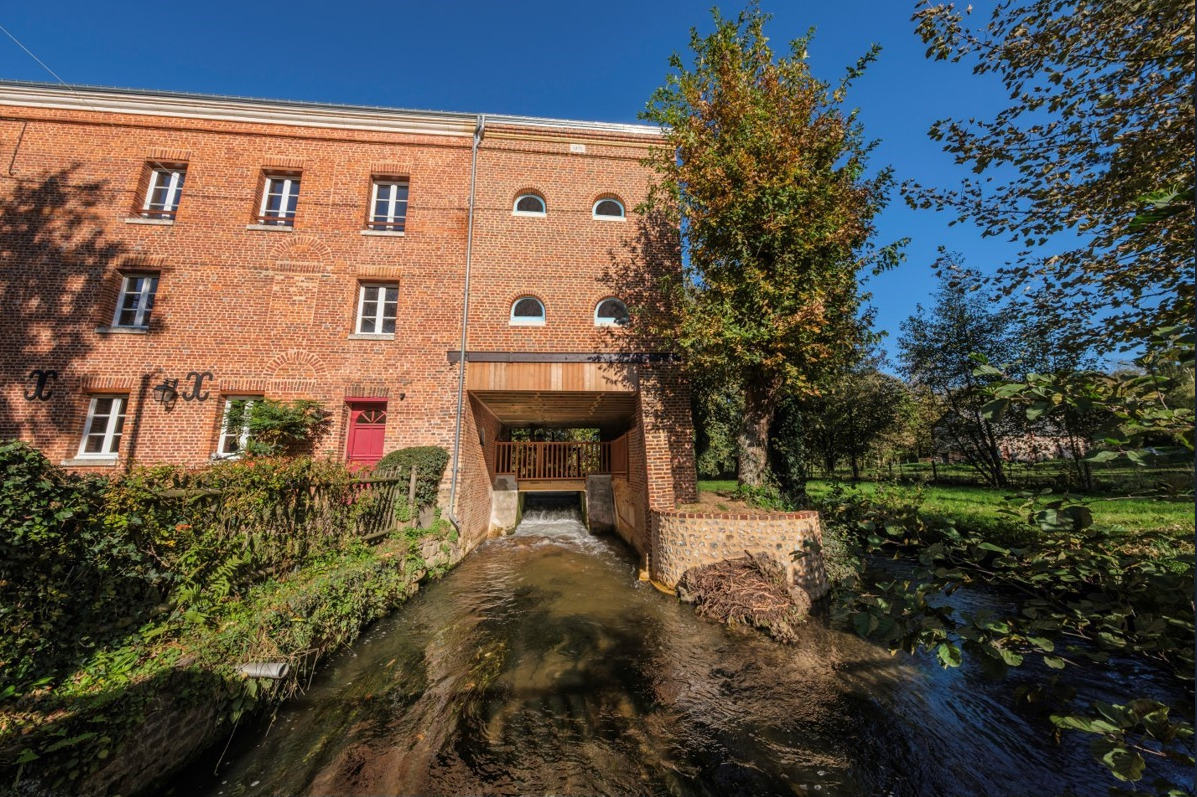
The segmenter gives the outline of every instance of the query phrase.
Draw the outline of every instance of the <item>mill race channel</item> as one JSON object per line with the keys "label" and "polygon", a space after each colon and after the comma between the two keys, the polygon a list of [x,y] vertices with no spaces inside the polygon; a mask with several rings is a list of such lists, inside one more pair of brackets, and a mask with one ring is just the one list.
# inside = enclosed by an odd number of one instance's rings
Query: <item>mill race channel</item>
{"label": "mill race channel", "polygon": [[[636,579],[636,562],[618,540],[592,536],[568,505],[529,510],[515,533],[482,545],[441,581],[432,584],[321,671],[306,693],[283,706],[273,722],[237,731],[227,750],[216,750],[180,776],[165,793],[176,797],[325,794],[368,795],[581,794],[624,795],[1007,795],[1105,795],[1113,782],[1090,757],[1084,739],[1067,737],[1057,746],[1045,718],[1011,708],[1015,681],[990,682],[970,667],[944,672],[929,657],[893,655],[813,616],[795,646],[781,646],[752,632],[722,627]],[[1146,668],[1123,662],[1119,688],[1096,683],[1080,686],[1089,699],[1114,699],[1126,695],[1176,692]]]}

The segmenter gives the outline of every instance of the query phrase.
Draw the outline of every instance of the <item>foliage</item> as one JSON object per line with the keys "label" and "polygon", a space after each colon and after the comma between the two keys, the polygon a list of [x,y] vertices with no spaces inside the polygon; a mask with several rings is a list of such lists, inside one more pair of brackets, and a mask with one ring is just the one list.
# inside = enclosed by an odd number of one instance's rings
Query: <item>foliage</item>
{"label": "foliage", "polygon": [[706,38],[691,30],[692,66],[674,54],[666,83],[656,91],[642,117],[663,126],[664,143],[647,160],[658,176],[643,211],[661,216],[683,233],[688,253],[684,274],[661,285],[669,301],[665,313],[646,314],[641,322],[677,348],[693,371],[707,374],[743,395],[744,409],[739,438],[738,474],[744,485],[759,486],[768,480],[766,450],[769,427],[783,395],[809,391],[819,375],[846,362],[857,343],[867,337],[867,313],[862,315],[857,273],[868,264],[883,269],[898,260],[895,247],[872,248],[873,217],[884,206],[891,177],[888,169],[866,180],[866,160],[871,149],[854,112],[843,109],[846,88],[877,55],[873,47],[835,88],[814,78],[806,61],[807,36],[792,42],[790,55],[775,57],[762,30],[768,18],[752,5],[733,22],[714,12],[715,31]]}
{"label": "foliage", "polygon": [[[243,716],[266,709],[297,693],[322,657],[353,641],[364,627],[410,597],[424,577],[442,574],[459,556],[455,534],[447,523],[438,523],[432,530],[408,532],[374,547],[353,545],[315,557],[295,571],[266,580],[217,608],[219,624],[187,625],[161,619],[142,627],[119,646],[93,654],[74,675],[50,690],[39,690],[4,704],[0,724],[0,768],[41,779],[43,785],[73,793],[108,793],[112,786],[96,774],[107,761],[141,744],[149,707],[159,716],[183,716],[208,724],[211,738],[235,725]],[[233,668],[242,661],[281,661],[291,662],[291,675],[283,682],[260,681],[240,675]],[[196,720],[192,706],[209,709],[207,719]]]}
{"label": "foliage", "polygon": [[993,375],[976,373],[974,356],[979,354],[991,362],[1016,362],[1013,319],[1004,309],[988,307],[988,301],[970,289],[978,275],[959,265],[953,257],[946,257],[940,275],[942,284],[935,295],[935,303],[929,312],[918,306],[915,314],[902,323],[899,341],[901,369],[912,385],[931,391],[947,408],[936,425],[939,434],[975,468],[988,484],[1000,487],[1007,483],[998,443],[1000,431],[981,413],[985,401],[984,386],[995,379]]}
{"label": "foliage", "polygon": [[700,477],[712,478],[735,473],[737,469],[737,435],[742,416],[742,397],[737,390],[697,374],[691,381],[691,398],[695,437],[696,468]]}
{"label": "foliage", "polygon": [[989,120],[938,120],[929,135],[978,175],[958,190],[941,190],[909,183],[902,188],[911,206],[954,210],[958,220],[973,219],[986,235],[1003,235],[1026,246],[1017,262],[1000,271],[998,280],[1008,293],[1047,284],[1052,300],[1041,304],[1040,311],[1053,321],[1078,311],[1085,318],[1102,319],[1073,342],[1108,349],[1146,339],[1153,328],[1178,325],[1191,331],[1195,313],[1192,256],[1194,249],[1194,7],[1191,0],[1155,0],[1143,3],[1069,3],[1035,0],[996,4],[988,21],[971,27],[955,5],[924,1],[914,18],[930,58],[972,62],[974,74],[997,76],[1010,95],[1010,105]]}
{"label": "foliage", "polygon": [[126,614],[141,611],[153,600],[156,575],[152,562],[128,540],[108,533],[102,522],[103,482],[72,476],[51,465],[41,453],[18,441],[0,444],[0,592],[0,667],[5,677],[0,687],[23,683],[61,667],[80,648],[92,647],[120,630],[115,626]]}
{"label": "foliage", "polygon": [[70,477],[21,442],[0,445],[0,464],[6,473],[0,495],[0,613],[9,632],[0,638],[0,658],[10,696],[21,693],[40,680],[51,683],[95,649],[134,633],[142,623],[164,617],[173,624],[204,626],[218,616],[220,606],[237,599],[254,583],[355,543],[360,518],[374,510],[372,493],[359,490],[344,464],[307,459],[225,462],[197,472],[175,467],[140,468],[106,481]]}
{"label": "foliage", "polygon": [[319,401],[303,399],[286,402],[266,398],[249,401],[237,400],[231,402],[225,424],[228,429],[248,429],[248,439],[243,451],[246,456],[278,456],[286,454],[309,453],[314,443],[329,430],[331,416]]}
{"label": "foliage", "polygon": [[1032,373],[1019,380],[1010,380],[999,368],[983,363],[975,370],[980,376],[1005,380],[988,388],[990,400],[982,410],[986,418],[999,419],[1011,409],[1029,420],[1061,418],[1066,426],[1071,418],[1097,416],[1106,422],[1092,431],[1106,447],[1086,458],[1092,462],[1103,462],[1123,458],[1140,465],[1147,464],[1165,453],[1157,447],[1152,451],[1145,450],[1147,443],[1163,438],[1191,453],[1194,448],[1194,414],[1192,408],[1170,406],[1166,395],[1174,386],[1176,380],[1160,373],[1160,365],[1173,366],[1173,372],[1193,371],[1194,343],[1178,328],[1156,331],[1156,345],[1136,361],[1142,371],[1109,374],[1093,371],[1045,374]]}
{"label": "foliage", "polygon": [[440,483],[446,466],[449,460],[449,454],[445,449],[434,446],[403,448],[384,455],[376,465],[375,473],[408,477],[413,466],[417,469],[416,503],[419,508],[436,505]]}
{"label": "foliage", "polygon": [[[1093,529],[1089,510],[1064,499],[1046,500],[1034,495],[1015,498],[1023,503],[1009,511],[1039,532],[1018,546],[1003,546],[948,523],[930,527],[919,512],[917,503],[855,500],[838,519],[857,533],[860,555],[913,553],[920,564],[908,577],[881,580],[845,593],[846,608],[857,633],[896,650],[932,652],[944,667],[958,667],[967,655],[984,670],[998,676],[1033,659],[1054,672],[1072,667],[1105,665],[1111,655],[1134,655],[1159,661],[1191,688],[1193,675],[1193,563],[1191,557],[1164,559],[1129,551],[1109,531]],[[1148,749],[1193,763],[1186,746],[1172,742],[1191,736],[1191,727],[1183,723],[1169,724],[1165,708],[1112,710],[1128,721],[1115,728],[1087,723],[1076,716],[1060,712],[1058,726],[1111,734],[1094,743],[1095,756],[1118,778],[1138,781],[1143,775],[1141,752]],[[977,582],[999,589],[1016,603],[1005,613],[986,609],[959,613],[944,597]],[[1023,699],[1067,699],[1057,679],[1042,685],[1019,688]],[[1145,701],[1133,701],[1127,706],[1146,707]]]}
{"label": "foliage", "polygon": [[598,442],[600,438],[600,430],[596,428],[566,428],[534,426],[519,428],[510,429],[510,440],[515,441],[562,442]]}
{"label": "foliage", "polygon": [[873,364],[864,363],[827,380],[818,393],[798,401],[803,421],[801,425],[807,450],[821,461],[827,474],[834,473],[837,461],[845,458],[849,461],[854,479],[860,479],[860,461],[882,435],[895,429],[908,393],[902,381],[879,371]]}

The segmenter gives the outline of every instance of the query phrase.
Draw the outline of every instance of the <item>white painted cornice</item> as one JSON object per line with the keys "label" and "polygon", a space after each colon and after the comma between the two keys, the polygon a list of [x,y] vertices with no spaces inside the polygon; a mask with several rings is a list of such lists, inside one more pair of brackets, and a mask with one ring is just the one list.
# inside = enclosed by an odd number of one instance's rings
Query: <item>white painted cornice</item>
{"label": "white painted cornice", "polygon": [[[445,136],[472,136],[479,119],[477,114],[411,110],[292,101],[281,101],[143,90],[33,83],[0,80],[0,106],[40,108],[292,126]],[[598,134],[651,138],[659,136],[658,128],[643,125],[591,122],[487,114],[487,124],[534,128],[553,128]]]}

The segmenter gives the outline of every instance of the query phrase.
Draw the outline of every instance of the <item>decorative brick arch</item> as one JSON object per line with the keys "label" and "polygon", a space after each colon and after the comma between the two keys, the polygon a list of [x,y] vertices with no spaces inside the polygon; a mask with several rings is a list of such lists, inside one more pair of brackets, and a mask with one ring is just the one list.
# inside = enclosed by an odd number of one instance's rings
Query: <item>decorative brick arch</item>
{"label": "decorative brick arch", "polygon": [[276,261],[297,262],[314,262],[327,263],[332,261],[332,253],[328,246],[322,242],[318,236],[312,235],[294,235],[275,245],[271,252],[271,259]]}
{"label": "decorative brick arch", "polygon": [[280,354],[275,357],[267,364],[266,369],[272,379],[281,380],[316,379],[326,374],[327,368],[321,359],[315,354],[309,351],[295,349]]}
{"label": "decorative brick arch", "polygon": [[606,199],[614,200],[620,203],[625,209],[625,214],[627,211],[627,204],[623,197],[615,192],[605,191],[591,196],[590,201],[590,209],[599,202]]}

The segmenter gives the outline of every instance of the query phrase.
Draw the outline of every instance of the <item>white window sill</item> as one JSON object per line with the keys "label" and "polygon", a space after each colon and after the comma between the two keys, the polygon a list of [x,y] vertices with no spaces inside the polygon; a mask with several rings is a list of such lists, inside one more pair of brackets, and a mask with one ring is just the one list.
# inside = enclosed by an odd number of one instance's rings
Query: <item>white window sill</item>
{"label": "white window sill", "polygon": [[347,336],[347,340],[362,340],[385,341],[390,341],[395,339],[394,333],[354,333]]}
{"label": "white window sill", "polygon": [[523,211],[513,211],[512,215],[517,217],[534,218],[547,218],[547,213]]}
{"label": "white window sill", "polygon": [[245,226],[247,230],[260,231],[285,232],[293,232],[295,226],[291,225],[265,224],[252,223]]}
{"label": "white window sill", "polygon": [[376,230],[370,229],[364,229],[359,232],[363,236],[386,237],[404,237],[406,232],[402,231]]}
{"label": "white window sill", "polygon": [[160,226],[173,226],[175,222],[174,219],[160,218],[128,217],[124,219],[124,223],[129,224],[153,225]]}
{"label": "white window sill", "polygon": [[99,334],[127,334],[144,335],[150,332],[149,327],[129,327],[107,326],[98,326],[93,331]]}
{"label": "white window sill", "polygon": [[60,462],[60,467],[115,467],[118,463],[118,456],[112,455],[113,456],[78,457]]}
{"label": "white window sill", "polygon": [[626,222],[626,216],[622,217],[610,216],[592,215],[592,220],[615,222]]}
{"label": "white window sill", "polygon": [[545,321],[543,320],[528,321],[514,320],[509,320],[509,326],[537,327],[541,327],[545,326]]}
{"label": "white window sill", "polygon": [[209,456],[210,461],[216,462],[231,461],[236,461],[242,459],[242,454],[238,453],[226,454],[214,453]]}

